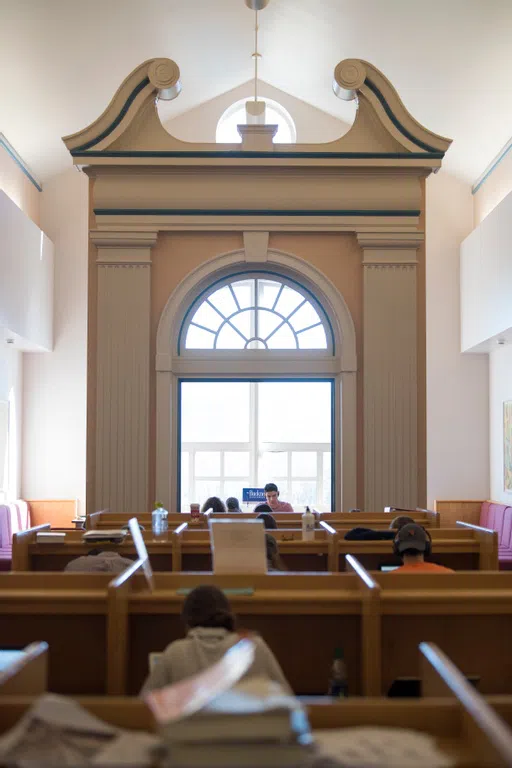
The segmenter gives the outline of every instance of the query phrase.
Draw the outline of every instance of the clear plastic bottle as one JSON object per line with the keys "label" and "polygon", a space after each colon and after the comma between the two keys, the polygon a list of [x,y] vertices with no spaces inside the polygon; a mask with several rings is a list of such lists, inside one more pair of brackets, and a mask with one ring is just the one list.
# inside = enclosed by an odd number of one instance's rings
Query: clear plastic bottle
{"label": "clear plastic bottle", "polygon": [[168,513],[161,502],[155,502],[155,508],[152,513],[152,531],[154,536],[157,537],[167,535],[168,527]]}
{"label": "clear plastic bottle", "polygon": [[306,507],[306,511],[302,514],[302,540],[314,540],[315,536],[315,524],[316,520],[314,514],[311,512],[309,507]]}
{"label": "clear plastic bottle", "polygon": [[328,695],[337,698],[344,698],[348,696],[348,692],[347,673],[343,649],[340,647],[336,648],[334,657],[331,668],[331,672],[329,682]]}

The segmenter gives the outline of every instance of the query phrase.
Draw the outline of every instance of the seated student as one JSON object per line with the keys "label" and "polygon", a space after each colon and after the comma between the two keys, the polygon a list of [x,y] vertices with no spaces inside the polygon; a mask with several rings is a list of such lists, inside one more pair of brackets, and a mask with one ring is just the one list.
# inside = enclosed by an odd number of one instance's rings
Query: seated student
{"label": "seated student", "polygon": [[263,520],[265,529],[272,530],[277,530],[278,526],[276,521],[272,514],[270,513],[268,505],[262,504],[256,507],[254,511],[259,513],[256,518]]}
{"label": "seated student", "polygon": [[264,488],[265,496],[268,504],[271,508],[271,512],[295,512],[291,504],[287,502],[279,501],[279,491],[277,485],[273,483],[267,483]]}
{"label": "seated student", "polygon": [[116,574],[120,574],[128,567],[132,565],[134,561],[128,558],[121,556],[118,552],[112,551],[104,551],[97,549],[92,549],[87,555],[76,558],[67,563],[64,569],[65,572],[82,572],[86,573],[99,572],[107,572]]}
{"label": "seated student", "polygon": [[277,542],[271,534],[265,533],[266,546],[267,566],[268,571],[283,571],[287,570],[280,556]]}
{"label": "seated student", "polygon": [[[218,587],[211,585],[203,585],[195,588],[186,598],[183,606],[182,618],[188,633],[184,639],[177,640],[168,645],[157,664],[144,683],[141,694],[181,681],[203,671],[221,659],[223,655],[247,633],[237,632],[235,628],[236,620],[227,597]],[[255,654],[253,663],[244,677],[264,676],[280,684],[288,692],[292,691],[274,655],[262,638],[251,633],[249,636],[255,645]]]}
{"label": "seated student", "polygon": [[377,540],[394,540],[397,531],[406,524],[414,523],[413,519],[407,516],[398,516],[391,522],[388,530],[378,530],[361,527],[357,527],[348,532],[344,537],[345,540],[364,540],[368,541]]}
{"label": "seated student", "polygon": [[227,513],[243,513],[239,506],[239,500],[235,497],[229,497],[226,501]]}
{"label": "seated student", "polygon": [[424,528],[419,525],[413,523],[404,525],[397,533],[394,542],[394,553],[403,559],[403,565],[391,572],[393,573],[422,572],[454,572],[450,569],[430,562],[425,562],[425,558],[431,554],[432,541],[430,535]]}
{"label": "seated student", "polygon": [[215,513],[226,513],[226,508],[223,502],[220,498],[216,497],[209,497],[201,507],[201,513],[203,514],[211,509]]}

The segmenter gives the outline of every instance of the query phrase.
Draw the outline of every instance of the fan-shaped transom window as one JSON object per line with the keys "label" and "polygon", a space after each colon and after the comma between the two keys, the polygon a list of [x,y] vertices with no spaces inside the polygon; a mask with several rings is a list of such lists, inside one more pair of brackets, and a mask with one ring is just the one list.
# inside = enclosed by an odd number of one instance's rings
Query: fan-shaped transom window
{"label": "fan-shaped transom window", "polygon": [[212,290],[190,314],[191,318],[185,333],[185,350],[321,350],[330,348],[330,332],[321,309],[305,290],[273,277],[244,277],[240,279],[233,279]]}

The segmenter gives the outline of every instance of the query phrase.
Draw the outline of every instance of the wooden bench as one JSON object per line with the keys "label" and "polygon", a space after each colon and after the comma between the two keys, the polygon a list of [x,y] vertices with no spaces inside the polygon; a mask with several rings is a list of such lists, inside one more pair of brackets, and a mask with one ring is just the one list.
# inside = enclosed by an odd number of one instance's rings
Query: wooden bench
{"label": "wooden bench", "polygon": [[[392,520],[401,513],[367,512],[350,513],[346,512],[340,512],[328,513],[316,512],[317,524],[322,520],[335,527],[353,528],[358,527],[366,527],[379,529],[388,528]],[[101,511],[89,515],[86,520],[86,529],[110,529],[126,525],[130,517],[136,517],[140,523],[147,531],[151,530],[152,521],[151,514],[147,512],[130,515],[126,513],[112,513],[108,511]],[[438,512],[427,510],[416,510],[418,511],[402,513],[412,517],[419,524],[429,529],[440,527],[441,517]],[[287,513],[277,512],[272,514],[280,528],[291,528],[300,527],[301,521],[301,513]],[[168,513],[168,523],[170,528],[176,527],[184,522],[191,523],[191,513]],[[199,516],[198,522],[190,526],[196,528],[208,528],[208,519],[227,517],[224,513],[209,513]],[[258,514],[252,513],[243,513],[231,517],[256,518]]]}
{"label": "wooden bench", "polygon": [[421,641],[432,641],[444,649],[465,675],[476,675],[480,677],[479,690],[485,694],[512,694],[512,665],[508,662],[512,629],[512,575],[505,572],[462,572],[453,574],[412,574],[372,573],[370,577],[379,587],[376,603],[379,618],[369,630],[374,635],[367,642],[375,648],[374,667],[376,686],[371,688],[371,694],[386,694],[395,677],[419,676],[418,658],[415,649]]}
{"label": "wooden bench", "polygon": [[[376,569],[382,564],[399,564],[400,560],[393,554],[391,541],[348,541],[343,538],[346,529],[335,529],[323,520],[312,541],[303,541],[301,528],[273,531],[284,563],[289,571],[344,571],[346,554],[353,554],[369,569]],[[36,543],[37,532],[48,529],[44,525],[14,535],[12,570],[60,571],[72,559],[86,554],[92,549],[114,550],[126,557],[136,559],[135,547],[129,535],[122,544],[82,542],[82,531],[68,531],[62,543]],[[497,537],[494,532],[460,523],[455,529],[431,529],[434,543],[433,561],[457,570],[493,570],[498,568],[498,550]],[[156,540],[150,531],[143,534],[154,571],[210,571],[212,567],[209,531],[183,524],[177,528],[169,531],[167,535]]]}
{"label": "wooden bench", "polygon": [[[392,541],[348,541],[344,539],[345,529],[336,529],[323,521],[319,530],[315,530],[315,539],[303,542],[301,529],[269,531],[277,540],[280,554],[286,567],[291,571],[344,571],[347,554],[355,555],[368,569],[376,569],[382,564],[398,565],[402,561],[393,554]],[[498,551],[497,538],[494,532],[465,524],[461,524],[453,529],[434,528],[430,530],[434,544],[432,561],[457,570],[498,570]],[[174,532],[175,542],[173,557],[173,570],[192,571],[211,571],[212,565],[209,531],[193,529],[184,524]]]}
{"label": "wooden bench", "polygon": [[49,690],[63,693],[106,694],[107,664],[107,642],[109,627],[107,588],[113,574],[13,573],[1,573],[0,578],[0,641],[2,649],[21,649],[35,641],[44,641],[49,645],[48,666],[48,682]]}
{"label": "wooden bench", "polygon": [[47,689],[48,665],[48,645],[44,642],[36,642],[19,651],[0,650],[0,697],[7,695],[38,694],[44,693]]}
{"label": "wooden bench", "polygon": [[[476,691],[467,687],[461,674],[438,648],[424,643],[421,647],[423,688],[430,692],[442,690],[443,698],[425,698],[418,700],[350,699],[342,703],[313,701],[307,705],[310,722],[314,732],[343,728],[363,726],[401,727],[415,730],[429,734],[435,738],[437,746],[453,758],[457,768],[501,768],[512,765],[512,697],[490,697],[485,699]],[[156,725],[153,716],[143,701],[137,698],[111,697],[76,697],[77,701],[88,711],[112,725],[132,730],[155,731]],[[26,696],[0,697],[0,735],[15,725],[36,699]]]}
{"label": "wooden bench", "polygon": [[[140,576],[127,579],[122,573],[110,586],[110,605],[117,614],[115,665],[109,665],[109,691],[113,694],[138,693],[148,672],[148,653],[165,649],[169,642],[184,636],[181,613],[186,591],[202,584],[214,584],[226,589],[241,627],[259,632],[273,650],[294,690],[302,694],[326,694],[330,667],[336,647],[343,646],[347,661],[349,684],[353,694],[362,694],[366,671],[362,665],[362,638],[365,619],[365,603],[369,598],[358,577],[353,574],[324,574],[292,575],[276,573],[262,576],[247,575],[219,576],[187,573],[171,574],[155,573],[155,590],[150,594]],[[300,649],[307,649],[307,664],[303,652],[291,653],[292,648]]]}

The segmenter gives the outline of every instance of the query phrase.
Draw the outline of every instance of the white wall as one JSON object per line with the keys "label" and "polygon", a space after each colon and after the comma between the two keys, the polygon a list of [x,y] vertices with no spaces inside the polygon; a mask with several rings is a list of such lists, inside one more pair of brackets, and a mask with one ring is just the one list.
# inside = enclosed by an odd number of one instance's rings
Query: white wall
{"label": "white wall", "polygon": [[489,495],[489,425],[488,360],[486,355],[460,354],[460,339],[459,247],[462,241],[471,231],[473,223],[473,204],[470,186],[441,171],[426,180],[426,282],[427,312],[427,491],[428,503],[431,508],[434,499],[486,499]]}
{"label": "white wall", "polygon": [[512,505],[512,492],[504,492],[503,451],[503,403],[508,400],[512,400],[512,345],[506,345],[495,349],[489,354],[490,376],[490,456],[491,478],[490,499]]}
{"label": "white wall", "polygon": [[86,423],[86,365],[88,230],[88,179],[73,168],[45,183],[41,204],[41,225],[55,243],[54,348],[52,352],[41,354],[25,354],[24,367],[23,479],[22,486],[23,497],[31,499],[79,498],[79,511],[85,513]]}
{"label": "white wall", "polygon": [[8,500],[20,497],[22,444],[21,434],[22,430],[22,389],[23,359],[22,352],[11,345],[2,342],[0,349],[0,400],[9,402],[9,413],[8,452],[9,456],[8,473]]}
{"label": "white wall", "polygon": [[463,242],[460,250],[461,270],[461,296],[462,350],[471,350],[479,346],[479,351],[491,349],[490,339],[508,335],[512,341],[512,256],[510,245],[512,238],[512,193],[509,193]]}
{"label": "white wall", "polygon": [[53,243],[39,228],[4,192],[0,190],[0,230],[2,234],[0,242],[0,325],[17,335],[32,348],[51,349],[53,344],[53,262],[54,252]]}
{"label": "white wall", "polygon": [[[242,99],[250,98],[253,92],[253,82],[241,85],[172,119],[165,120],[166,102],[160,102],[159,107],[162,111],[161,118],[167,130],[178,139],[191,142],[215,142],[216,129],[218,121],[225,110],[234,103]],[[259,85],[259,96],[277,101],[289,112],[295,123],[297,135],[297,143],[329,142],[337,139],[346,133],[350,126],[342,121],[262,81]]]}

